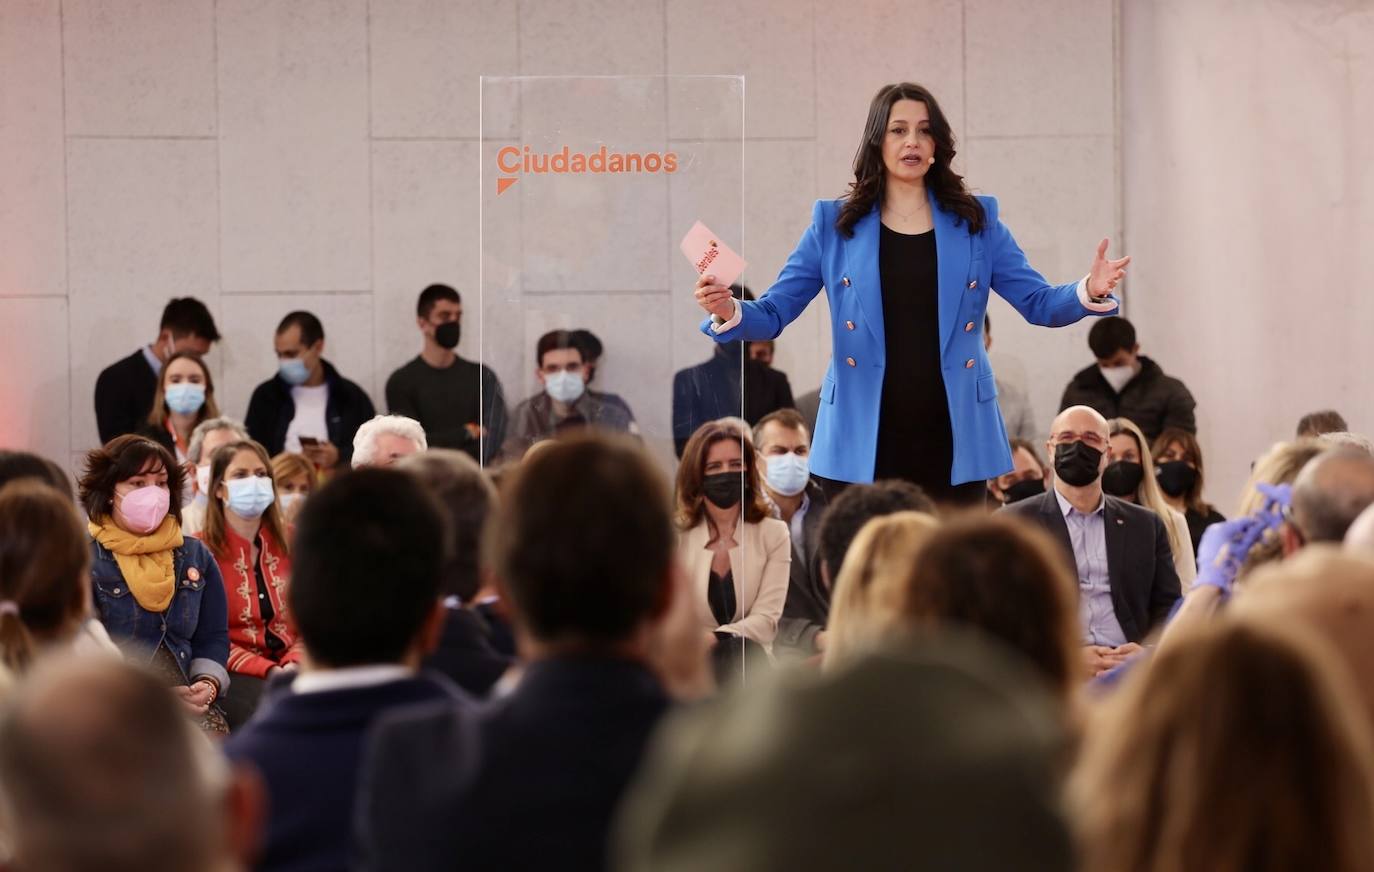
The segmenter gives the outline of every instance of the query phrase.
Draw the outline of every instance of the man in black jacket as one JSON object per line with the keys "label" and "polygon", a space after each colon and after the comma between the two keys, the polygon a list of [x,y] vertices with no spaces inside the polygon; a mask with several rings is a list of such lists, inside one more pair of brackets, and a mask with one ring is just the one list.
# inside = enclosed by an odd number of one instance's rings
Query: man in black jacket
{"label": "man in black jacket", "polygon": [[321,470],[330,470],[351,460],[354,435],[361,425],[375,416],[373,404],[364,390],[357,384],[341,376],[323,356],[325,344],[324,330],[318,318],[309,312],[297,311],[286,315],[277,328],[274,342],[279,364],[278,374],[256,387],[251,397],[245,421],[249,434],[273,455],[283,451],[302,452]]}
{"label": "man in black jacket", "polygon": [[1140,355],[1134,327],[1123,317],[1102,318],[1091,328],[1088,342],[1097,362],[1076,374],[1066,388],[1061,403],[1061,410],[1080,405],[1091,407],[1108,419],[1122,417],[1133,421],[1151,442],[1166,428],[1177,427],[1195,434],[1197,429],[1194,412],[1196,402],[1181,380],[1169,376],[1150,358]]}
{"label": "man in black jacket", "polygon": [[95,405],[99,436],[102,444],[121,435],[137,432],[146,425],[163,363],[175,353],[190,352],[203,356],[220,337],[212,316],[204,304],[194,297],[170,299],[163,311],[157,338],[151,343],[104,369],[97,378],[95,389]]}
{"label": "man in black jacket", "polygon": [[1172,550],[1163,523],[1153,511],[1104,494],[1100,475],[1112,459],[1106,419],[1089,407],[1077,406],[1064,411],[1054,421],[1047,447],[1054,466],[1053,487],[1042,495],[1014,502],[999,510],[1041,526],[1063,544],[1065,556],[1078,579],[1078,603],[1085,659],[1092,674],[1109,670],[1140,649],[1140,643],[1163,622],[1180,596],[1180,582],[1174,567]]}

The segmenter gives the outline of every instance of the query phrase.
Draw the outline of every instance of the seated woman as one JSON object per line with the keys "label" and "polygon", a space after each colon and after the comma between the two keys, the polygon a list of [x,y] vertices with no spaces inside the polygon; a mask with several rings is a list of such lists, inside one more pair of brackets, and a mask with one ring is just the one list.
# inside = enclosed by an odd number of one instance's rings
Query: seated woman
{"label": "seated woman", "polygon": [[301,453],[283,452],[273,457],[271,462],[272,474],[277,493],[277,501],[283,523],[288,526],[294,524],[296,518],[305,501],[317,486],[316,470],[311,462]]}
{"label": "seated woman", "polygon": [[1175,568],[1183,593],[1188,591],[1197,575],[1195,556],[1187,522],[1182,513],[1169,506],[1160,488],[1149,447],[1144,435],[1134,423],[1122,417],[1108,421],[1112,461],[1102,474],[1102,487],[1106,493],[1153,510],[1163,523],[1172,551]]}
{"label": "seated woman", "polygon": [[42,480],[31,478],[0,486],[0,697],[4,696],[17,678],[45,651],[76,647],[89,612],[88,583],[90,556],[86,535],[70,499]]}
{"label": "seated woman", "polygon": [[162,369],[147,425],[139,434],[154,440],[174,456],[179,466],[188,463],[190,439],[195,428],[205,420],[220,417],[215,399],[213,381],[207,366],[199,356],[187,351],[172,355]]}
{"label": "seated woman", "polygon": [[730,426],[715,422],[701,426],[686,444],[676,481],[676,519],[679,530],[679,554],[695,592],[696,605],[702,626],[719,641],[731,642],[737,636],[751,641],[766,650],[771,648],[787,594],[791,555],[790,534],[786,523],[771,517],[763,497],[757,458],[752,442]]}
{"label": "seated woman", "polygon": [[91,575],[97,613],[112,637],[128,656],[147,662],[171,685],[206,731],[223,735],[229,728],[215,702],[230,687],[226,665],[229,651],[225,592],[220,571],[208,549],[199,540],[183,538],[180,527],[181,496],[185,473],[166,449],[147,438],[130,433],[88,453],[78,497],[88,516],[92,562]]}
{"label": "seated woman", "polygon": [[1205,483],[1201,448],[1195,435],[1180,428],[1166,428],[1156,439],[1152,447],[1158,481],[1166,502],[1170,507],[1184,514],[1195,554],[1206,527],[1226,520],[1202,495]]}
{"label": "seated woman", "polygon": [[218,449],[212,458],[205,528],[199,535],[214,556],[226,586],[230,648],[227,667],[233,675],[234,691],[225,698],[223,705],[231,730],[246,723],[258,706],[268,680],[274,673],[296,669],[303,651],[288,618],[287,589],[292,568],[286,532],[280,516],[268,452],[257,441],[236,441]]}

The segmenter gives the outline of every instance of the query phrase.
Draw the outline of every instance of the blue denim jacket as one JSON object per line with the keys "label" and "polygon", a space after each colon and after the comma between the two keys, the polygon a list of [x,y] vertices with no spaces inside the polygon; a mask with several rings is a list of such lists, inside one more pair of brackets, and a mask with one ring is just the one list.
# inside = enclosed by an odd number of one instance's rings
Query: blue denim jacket
{"label": "blue denim jacket", "polygon": [[229,650],[226,597],[218,565],[205,545],[197,539],[186,538],[183,545],[173,551],[176,588],[171,602],[164,613],[148,612],[137,603],[122,575],[113,553],[92,539],[92,562],[91,575],[96,608],[100,619],[113,639],[130,656],[148,656],[164,643],[188,679],[204,676],[218,681],[223,695],[230,685],[226,666]]}

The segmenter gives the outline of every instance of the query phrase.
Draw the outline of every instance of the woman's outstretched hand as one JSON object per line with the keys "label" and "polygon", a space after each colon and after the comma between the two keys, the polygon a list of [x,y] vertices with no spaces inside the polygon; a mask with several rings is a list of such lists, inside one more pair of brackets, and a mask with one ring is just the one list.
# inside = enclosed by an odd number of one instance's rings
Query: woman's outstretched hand
{"label": "woman's outstretched hand", "polygon": [[695,296],[698,303],[706,313],[719,317],[724,321],[728,321],[734,316],[735,308],[730,288],[716,283],[715,275],[703,274],[696,285]]}
{"label": "woman's outstretched hand", "polygon": [[1128,256],[1113,261],[1106,258],[1109,240],[1104,237],[1098,245],[1089,275],[1087,285],[1088,294],[1095,298],[1103,298],[1112,294],[1116,287],[1126,274],[1126,267],[1132,259]]}

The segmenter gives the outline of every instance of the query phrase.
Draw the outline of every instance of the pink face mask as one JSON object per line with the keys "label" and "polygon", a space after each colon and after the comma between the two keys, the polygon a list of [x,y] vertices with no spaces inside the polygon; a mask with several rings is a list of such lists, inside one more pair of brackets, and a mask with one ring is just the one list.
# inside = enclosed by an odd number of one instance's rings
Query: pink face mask
{"label": "pink face mask", "polygon": [[130,532],[142,534],[151,532],[161,525],[169,510],[170,498],[169,492],[166,488],[157,486],[145,486],[128,492],[121,498],[120,511],[132,528]]}

